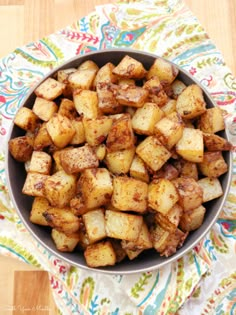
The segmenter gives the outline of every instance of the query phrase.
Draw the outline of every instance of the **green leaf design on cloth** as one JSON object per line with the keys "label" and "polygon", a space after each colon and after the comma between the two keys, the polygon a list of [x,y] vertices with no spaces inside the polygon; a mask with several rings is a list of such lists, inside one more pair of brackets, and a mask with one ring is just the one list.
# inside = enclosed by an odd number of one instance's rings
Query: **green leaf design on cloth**
{"label": "green leaf design on cloth", "polygon": [[224,254],[229,252],[229,249],[227,244],[221,235],[217,233],[213,230],[210,233],[210,238],[214,247],[218,252],[223,253],[224,253]]}
{"label": "green leaf design on cloth", "polygon": [[76,267],[72,266],[71,266],[67,274],[67,277],[66,282],[67,286],[71,288],[73,285],[74,284],[78,282],[79,277],[78,273],[78,269]]}
{"label": "green leaf design on cloth", "polygon": [[23,247],[16,242],[12,239],[4,236],[0,236],[0,247],[4,248],[6,249],[20,258],[24,261],[39,268],[41,267],[41,265],[34,256]]}
{"label": "green leaf design on cloth", "polygon": [[139,293],[144,290],[145,285],[149,284],[148,283],[148,279],[152,276],[150,273],[143,273],[139,279],[138,282],[135,283],[133,288],[131,290],[131,295],[135,298],[139,298],[140,294]]}
{"label": "green leaf design on cloth", "polygon": [[91,277],[87,277],[82,284],[82,286],[80,296],[80,303],[83,305],[88,306],[93,296],[94,291],[95,287],[95,282],[93,278]]}
{"label": "green leaf design on cloth", "polygon": [[200,60],[202,61],[197,62],[197,67],[201,69],[205,67],[210,66],[217,64],[223,64],[222,60],[220,58],[216,57],[209,57],[205,59]]}

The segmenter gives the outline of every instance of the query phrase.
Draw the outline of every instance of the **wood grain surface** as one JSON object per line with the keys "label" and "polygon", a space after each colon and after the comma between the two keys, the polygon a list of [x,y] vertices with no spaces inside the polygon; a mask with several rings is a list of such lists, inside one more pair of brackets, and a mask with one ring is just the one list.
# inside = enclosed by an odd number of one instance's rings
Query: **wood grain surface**
{"label": "wood grain surface", "polygon": [[[92,11],[96,5],[109,3],[109,0],[4,0],[0,0],[0,58],[12,52],[15,48],[36,40],[52,33],[59,29],[68,25]],[[40,271],[17,260],[4,257],[0,257],[0,315],[17,315],[21,314],[34,315],[52,315],[57,314],[51,293],[48,279],[48,275],[45,271]],[[227,64],[234,74],[236,74],[236,62],[235,58],[236,44],[236,0],[185,0],[186,3],[205,28],[213,41],[221,51]]]}

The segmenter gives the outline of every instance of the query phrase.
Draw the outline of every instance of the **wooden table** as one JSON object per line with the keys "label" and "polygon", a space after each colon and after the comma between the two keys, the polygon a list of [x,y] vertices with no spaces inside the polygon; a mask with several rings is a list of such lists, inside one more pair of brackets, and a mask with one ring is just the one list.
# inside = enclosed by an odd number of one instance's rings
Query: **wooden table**
{"label": "wooden table", "polygon": [[[69,24],[92,11],[96,5],[108,3],[108,0],[5,0],[0,0],[0,58],[5,56],[16,48],[49,34]],[[56,314],[56,309],[50,291],[50,287],[47,273],[6,257],[0,257],[0,315],[15,315],[23,313],[24,307],[26,315],[52,315]],[[221,51],[227,64],[235,75],[236,73],[236,61],[234,57],[236,49],[236,34],[234,30],[236,29],[236,0],[185,0],[187,4],[203,25],[214,42]],[[35,305],[39,306],[38,310],[32,310]],[[3,305],[8,305],[4,310]]]}

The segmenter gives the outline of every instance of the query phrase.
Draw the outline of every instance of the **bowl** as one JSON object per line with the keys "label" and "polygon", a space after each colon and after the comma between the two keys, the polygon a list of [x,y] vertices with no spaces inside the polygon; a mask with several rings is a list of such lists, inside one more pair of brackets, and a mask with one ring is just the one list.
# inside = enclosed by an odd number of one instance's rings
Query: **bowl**
{"label": "bowl", "polygon": [[[56,248],[50,235],[50,229],[30,223],[29,216],[33,198],[22,194],[22,189],[26,175],[24,164],[17,162],[7,151],[6,162],[7,182],[9,189],[11,199],[19,216],[26,228],[35,239],[45,248],[50,252],[61,259],[75,266],[86,269],[111,274],[129,274],[150,271],[157,269],[177,260],[191,250],[206,234],[211,228],[216,221],[223,207],[230,185],[232,169],[232,159],[230,151],[222,153],[229,168],[228,172],[221,176],[220,179],[224,192],[223,196],[208,203],[204,221],[200,228],[190,233],[182,247],[177,250],[175,254],[169,257],[161,257],[156,251],[152,250],[145,251],[133,261],[125,260],[114,266],[93,269],[87,266],[82,253],[74,252],[71,253],[59,252]],[[28,94],[24,100],[22,106],[31,108],[35,98],[34,89],[43,81],[47,78],[53,76],[59,69],[63,69],[77,67],[83,62],[87,60],[93,60],[100,67],[109,61],[116,65],[126,54],[140,61],[147,70],[152,64],[157,56],[149,53],[138,51],[123,49],[112,49],[110,50],[99,51],[75,57],[71,59],[47,74]],[[182,80],[186,85],[196,83],[202,88],[208,108],[214,107],[214,103],[210,96],[203,86],[187,73],[187,72],[175,65],[179,70],[178,79]],[[12,124],[9,134],[9,139],[25,134],[20,128]],[[220,135],[227,138],[224,130]]]}

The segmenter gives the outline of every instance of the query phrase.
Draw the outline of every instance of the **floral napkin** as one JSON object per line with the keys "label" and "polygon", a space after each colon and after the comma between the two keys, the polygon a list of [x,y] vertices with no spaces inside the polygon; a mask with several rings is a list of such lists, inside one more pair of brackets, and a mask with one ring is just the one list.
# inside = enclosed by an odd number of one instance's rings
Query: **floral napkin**
{"label": "floral napkin", "polygon": [[[31,237],[22,224],[13,208],[6,186],[4,157],[7,146],[6,140],[9,127],[16,112],[28,91],[50,70],[73,56],[101,49],[116,47],[123,47],[151,52],[171,60],[186,70],[203,84],[211,94],[217,106],[224,108],[228,113],[227,119],[231,124],[235,118],[236,94],[236,82],[232,74],[225,64],[222,56],[196,18],[190,11],[182,0],[135,0],[131,1],[118,1],[98,7],[87,16],[75,22],[71,25],[35,42],[19,48],[0,61],[0,213],[0,254],[16,258],[48,271],[53,292],[60,314],[67,315],[76,314],[133,315],[176,314],[183,315],[236,314],[236,272],[235,268],[236,236],[236,157],[234,153],[234,174],[227,201],[217,222],[203,240],[191,251],[179,260],[156,271],[130,275],[108,275],[80,269],[62,261],[50,253]],[[234,141],[233,131],[229,140]]]}

